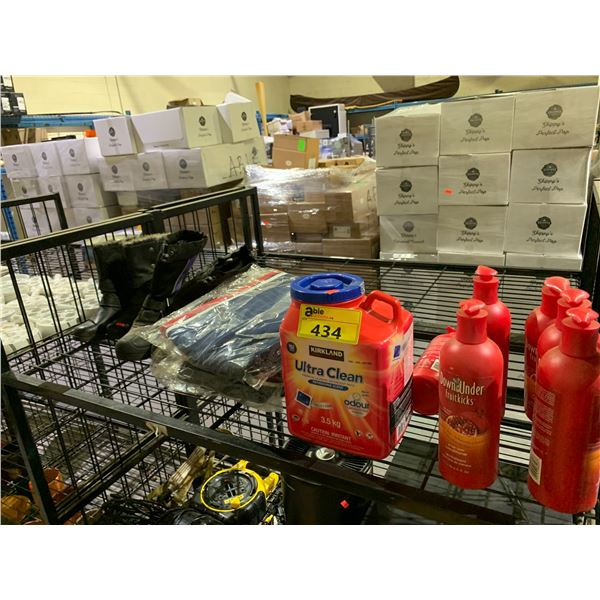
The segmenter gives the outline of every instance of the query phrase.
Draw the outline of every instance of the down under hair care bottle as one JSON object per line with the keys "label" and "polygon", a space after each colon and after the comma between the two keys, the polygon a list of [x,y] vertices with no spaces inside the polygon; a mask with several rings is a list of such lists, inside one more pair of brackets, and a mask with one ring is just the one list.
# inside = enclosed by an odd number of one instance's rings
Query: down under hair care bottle
{"label": "down under hair care bottle", "polygon": [[480,265],[475,272],[473,291],[473,298],[483,301],[485,305],[485,309],[488,314],[487,323],[487,334],[490,339],[497,344],[501,351],[504,365],[502,385],[503,413],[506,400],[506,393],[508,369],[511,322],[511,316],[508,308],[498,297],[499,280],[497,276],[497,271],[489,267]]}
{"label": "down under hair care bottle", "polygon": [[461,301],[457,317],[457,334],[445,343],[440,352],[439,395],[439,466],[442,476],[450,483],[466,489],[484,489],[495,481],[498,471],[499,438],[503,407],[502,394],[503,360],[501,350],[487,336],[487,314],[484,302],[474,299]]}
{"label": "down under hair care bottle", "polygon": [[560,345],[548,351],[540,360],[538,367],[537,392],[534,414],[529,468],[528,487],[534,498],[547,507],[560,512],[573,514],[590,510],[595,506],[598,499],[600,476],[600,354],[598,350],[598,314],[589,307],[580,307],[568,310],[564,320]]}
{"label": "down under hair care bottle", "polygon": [[526,321],[525,328],[524,373],[524,401],[525,413],[529,419],[533,420],[533,407],[535,400],[535,382],[538,359],[537,354],[537,345],[541,334],[555,319],[557,311],[557,303],[563,291],[570,287],[569,281],[563,277],[555,276],[546,279],[542,288],[541,304],[532,311]]}

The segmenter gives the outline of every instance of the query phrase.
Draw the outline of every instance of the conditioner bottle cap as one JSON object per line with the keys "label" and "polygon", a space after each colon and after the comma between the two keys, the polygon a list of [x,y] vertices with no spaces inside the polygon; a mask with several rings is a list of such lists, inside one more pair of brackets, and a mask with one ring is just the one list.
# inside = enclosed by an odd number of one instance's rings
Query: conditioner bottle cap
{"label": "conditioner bottle cap", "polygon": [[498,299],[498,290],[499,280],[497,277],[497,271],[487,266],[480,265],[477,268],[474,279],[474,297],[485,302],[485,304],[494,304]]}
{"label": "conditioner bottle cap", "polygon": [[476,344],[483,343],[487,338],[487,318],[488,314],[483,301],[476,299],[468,299],[460,302],[457,314],[457,330],[456,337],[458,341],[468,344]]}
{"label": "conditioner bottle cap", "polygon": [[589,295],[586,291],[575,288],[570,288],[563,291],[561,296],[557,303],[556,325],[559,331],[562,331],[563,327],[563,320],[567,317],[567,310],[581,306],[586,308],[591,307],[591,303],[588,299]]}
{"label": "conditioner bottle cap", "polygon": [[581,306],[567,311],[567,318],[563,320],[562,338],[560,344],[560,349],[562,353],[572,357],[587,358],[593,357],[597,354],[598,332],[600,325],[596,319],[599,317],[598,313],[588,307]]}
{"label": "conditioner bottle cap", "polygon": [[541,311],[549,317],[556,317],[557,311],[557,302],[563,292],[570,287],[570,283],[568,279],[558,276],[554,276],[546,279],[542,288]]}

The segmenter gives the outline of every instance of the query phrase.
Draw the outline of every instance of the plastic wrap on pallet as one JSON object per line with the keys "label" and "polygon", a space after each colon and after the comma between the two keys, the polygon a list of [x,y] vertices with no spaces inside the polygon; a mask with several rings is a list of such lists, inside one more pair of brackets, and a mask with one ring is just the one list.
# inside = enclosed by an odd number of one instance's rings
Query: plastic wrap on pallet
{"label": "plastic wrap on pallet", "polygon": [[253,266],[247,271],[142,331],[141,335],[161,351],[153,354],[154,373],[168,388],[228,396],[239,401],[268,407],[272,411],[279,397],[280,387],[278,383],[280,370],[279,327],[290,303],[289,286],[294,276],[276,270]]}

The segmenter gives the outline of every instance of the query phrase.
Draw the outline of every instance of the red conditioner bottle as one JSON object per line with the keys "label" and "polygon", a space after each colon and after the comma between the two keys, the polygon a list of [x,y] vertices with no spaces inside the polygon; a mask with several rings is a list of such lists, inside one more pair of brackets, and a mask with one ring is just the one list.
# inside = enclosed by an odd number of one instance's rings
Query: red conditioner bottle
{"label": "red conditioner bottle", "polygon": [[557,302],[563,291],[570,287],[569,281],[562,277],[555,276],[546,279],[542,288],[541,305],[534,309],[526,320],[525,327],[524,377],[524,400],[525,412],[529,419],[533,420],[533,407],[535,400],[535,382],[538,359],[537,354],[537,346],[540,335],[555,319],[557,311]]}
{"label": "red conditioner bottle", "polygon": [[446,334],[439,335],[433,339],[424,351],[415,365],[413,372],[412,389],[412,405],[413,411],[423,415],[433,415],[438,413],[439,407],[439,358],[441,349],[449,339],[453,338],[455,334],[455,330],[448,326]]}
{"label": "red conditioner bottle", "polygon": [[559,345],[562,334],[563,325],[563,321],[567,316],[567,311],[573,308],[582,307],[587,308],[591,307],[591,303],[588,299],[589,295],[586,291],[575,288],[569,288],[563,292],[557,303],[557,309],[556,318],[541,334],[538,341],[537,351],[538,365],[539,367],[539,361],[547,351]]}
{"label": "red conditioner bottle", "polygon": [[475,273],[474,282],[473,297],[486,303],[485,309],[488,314],[487,329],[487,334],[490,339],[497,344],[501,351],[504,365],[502,393],[503,407],[506,401],[506,393],[508,369],[511,322],[511,316],[508,308],[498,297],[499,280],[497,276],[497,271],[486,266],[479,265]]}
{"label": "red conditioner bottle", "polygon": [[559,346],[548,351],[541,359],[538,366],[537,395],[535,406],[529,468],[528,486],[531,493],[540,503],[556,511],[573,514],[591,510],[597,502],[600,478],[600,355],[598,351],[598,314],[589,307],[579,307],[568,311],[563,323],[562,337]]}
{"label": "red conditioner bottle", "polygon": [[499,438],[502,413],[502,392],[503,358],[499,347],[487,337],[487,313],[483,302],[475,299],[461,301],[457,317],[457,333],[442,348],[440,354],[439,395],[439,466],[442,476],[450,483],[466,489],[480,489],[488,487],[495,481],[498,471]]}

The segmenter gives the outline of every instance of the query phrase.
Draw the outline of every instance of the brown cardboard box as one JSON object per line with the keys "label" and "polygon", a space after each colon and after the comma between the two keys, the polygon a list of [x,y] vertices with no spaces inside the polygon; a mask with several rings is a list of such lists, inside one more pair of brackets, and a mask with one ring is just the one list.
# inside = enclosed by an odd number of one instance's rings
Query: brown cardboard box
{"label": "brown cardboard box", "polygon": [[293,124],[297,132],[302,132],[320,130],[322,129],[322,121],[318,120],[308,120],[306,121],[298,121]]}
{"label": "brown cardboard box", "polygon": [[288,214],[282,213],[261,214],[261,225],[263,237],[265,241],[281,242],[286,241],[290,241],[289,219]]}
{"label": "brown cardboard box", "polygon": [[307,202],[295,203],[289,206],[288,210],[290,231],[296,233],[318,233],[323,234],[327,232],[326,212],[324,204]]}
{"label": "brown cardboard box", "polygon": [[323,247],[321,242],[307,243],[303,243],[295,242],[295,249],[298,254],[313,255],[323,255]]}
{"label": "brown cardboard box", "polygon": [[309,120],[309,112],[307,111],[302,111],[304,112],[296,113],[291,113],[288,115],[289,117],[292,121],[294,125],[299,122],[301,122]]}
{"label": "brown cardboard box", "polygon": [[369,200],[370,195],[372,191],[370,187],[365,185],[354,185],[343,189],[338,189],[331,191],[325,193],[325,197],[327,210],[326,217],[328,223],[332,224],[367,223],[372,212],[372,206]]}
{"label": "brown cardboard box", "polygon": [[331,239],[352,239],[366,237],[377,232],[377,228],[372,218],[366,223],[331,224],[328,225],[328,233],[327,237]]}
{"label": "brown cardboard box", "polygon": [[321,233],[298,233],[292,232],[291,234],[293,242],[302,243],[321,243],[325,236]]}
{"label": "brown cardboard box", "polygon": [[[288,205],[287,202],[283,202],[279,199],[269,195],[261,193],[259,193],[258,197],[260,214],[287,213],[288,209]],[[241,219],[241,212],[240,203],[236,201],[231,203],[231,211],[233,216],[237,219]],[[248,209],[251,214],[251,205],[248,203]]]}
{"label": "brown cardboard box", "polygon": [[377,258],[379,254],[379,235],[372,236],[358,239],[345,240],[341,239],[324,239],[322,243],[323,247],[323,254],[327,256],[336,256],[360,258]]}
{"label": "brown cardboard box", "polygon": [[273,137],[273,167],[282,169],[287,168],[316,168],[319,156],[320,143],[318,139],[314,138],[308,138],[291,135],[278,135]]}

